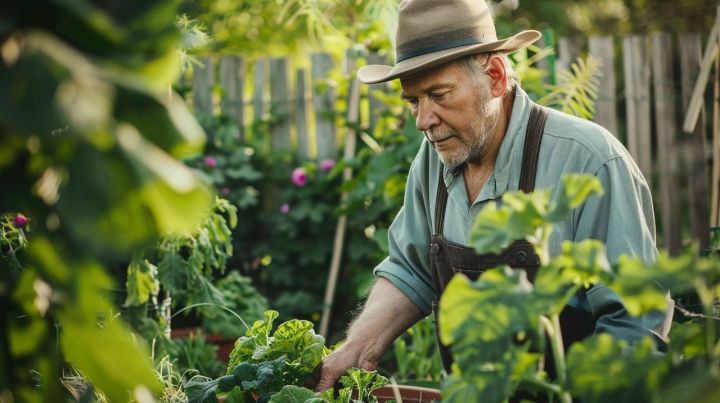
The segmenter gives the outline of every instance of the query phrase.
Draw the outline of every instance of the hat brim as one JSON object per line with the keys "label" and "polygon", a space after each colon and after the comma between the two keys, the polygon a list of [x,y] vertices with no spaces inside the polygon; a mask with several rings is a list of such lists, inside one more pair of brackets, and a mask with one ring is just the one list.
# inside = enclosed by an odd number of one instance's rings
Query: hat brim
{"label": "hat brim", "polygon": [[491,42],[468,45],[451,48],[429,53],[401,61],[394,66],[378,65],[367,65],[360,68],[356,74],[361,83],[370,84],[384,82],[410,75],[440,65],[469,54],[492,52],[502,52],[511,53],[526,47],[541,38],[541,33],[533,30],[526,30],[504,39]]}

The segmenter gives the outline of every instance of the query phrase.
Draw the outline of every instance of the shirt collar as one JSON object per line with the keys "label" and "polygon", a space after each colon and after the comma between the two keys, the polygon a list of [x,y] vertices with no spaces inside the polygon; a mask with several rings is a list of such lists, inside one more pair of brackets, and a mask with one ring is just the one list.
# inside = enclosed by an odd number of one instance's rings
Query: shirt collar
{"label": "shirt collar", "polygon": [[[509,189],[517,191],[520,174],[525,137],[532,101],[522,88],[516,87],[510,119],[499,151],[497,155],[493,172],[479,195],[478,201],[487,198],[498,198]],[[443,176],[447,188],[462,171],[463,165],[450,169],[445,167]]]}

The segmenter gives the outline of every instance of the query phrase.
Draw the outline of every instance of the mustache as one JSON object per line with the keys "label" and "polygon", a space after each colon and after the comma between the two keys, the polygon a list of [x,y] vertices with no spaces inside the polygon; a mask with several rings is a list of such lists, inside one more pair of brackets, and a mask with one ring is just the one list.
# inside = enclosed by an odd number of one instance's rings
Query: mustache
{"label": "mustache", "polygon": [[439,142],[445,140],[449,138],[457,135],[455,132],[451,131],[447,131],[443,133],[433,133],[432,130],[425,130],[427,131],[423,131],[423,133],[427,140],[431,143]]}

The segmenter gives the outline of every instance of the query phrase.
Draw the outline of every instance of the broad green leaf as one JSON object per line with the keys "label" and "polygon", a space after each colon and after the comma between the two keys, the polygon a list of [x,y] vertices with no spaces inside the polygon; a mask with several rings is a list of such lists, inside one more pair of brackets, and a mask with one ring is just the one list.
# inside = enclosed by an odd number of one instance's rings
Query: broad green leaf
{"label": "broad green leaf", "polygon": [[48,323],[41,317],[45,316],[50,306],[50,300],[53,291],[48,284],[42,281],[32,269],[26,269],[22,274],[12,293],[12,301],[21,308],[23,315],[9,318],[8,335],[10,353],[15,357],[21,357],[31,354],[36,351],[41,350],[42,344],[48,342]]}
{"label": "broad green leaf", "polygon": [[133,306],[141,305],[147,302],[150,297],[159,294],[159,282],[157,278],[157,274],[158,268],[146,259],[138,260],[134,259],[128,267],[127,273],[126,288],[128,293],[125,302],[126,305]]}
{"label": "broad green leaf", "polygon": [[479,254],[490,253],[499,253],[510,245],[515,240],[514,234],[510,232],[508,223],[510,218],[511,212],[508,208],[498,208],[494,203],[490,203],[480,211],[472,227],[469,239],[469,246],[473,247]]}
{"label": "broad green leaf", "polygon": [[573,395],[585,402],[631,402],[650,401],[650,396],[661,384],[662,378],[669,368],[669,362],[664,355],[655,351],[655,344],[650,338],[646,338],[632,346],[607,334],[601,334],[571,345],[567,358],[568,386]]}
{"label": "broad green leaf", "polygon": [[190,278],[192,272],[187,263],[182,257],[179,251],[174,243],[168,241],[162,249],[164,253],[158,265],[158,280],[162,283],[163,287],[172,293],[183,291],[189,282]]}
{"label": "broad green leaf", "polygon": [[[85,268],[75,267],[78,272],[83,271],[82,276],[78,276],[77,295],[72,303],[62,308],[58,314],[62,328],[60,344],[65,357],[72,365],[82,371],[97,389],[103,392],[112,401],[125,401],[136,393],[143,393],[143,390],[156,393],[161,389],[152,367],[147,351],[138,344],[138,339],[132,336],[131,331],[105,308],[109,305],[98,296],[99,287],[105,287],[107,282],[101,270],[91,267]],[[102,326],[95,321],[101,313],[104,317]]]}
{"label": "broad green leaf", "polygon": [[291,385],[286,385],[277,393],[271,396],[269,403],[304,403],[308,400],[316,398],[316,394],[312,390],[302,387]]}
{"label": "broad green leaf", "polygon": [[514,270],[506,267],[501,269],[489,270],[482,274],[476,282],[470,282],[465,276],[457,275],[450,281],[440,300],[440,308],[439,323],[441,340],[446,344],[450,345],[462,339],[463,344],[476,342],[489,342],[500,340],[511,339],[514,333],[536,328],[538,317],[547,307],[534,303],[532,296],[533,287],[522,270]]}
{"label": "broad green leaf", "polygon": [[504,194],[500,208],[493,203],[490,203],[480,211],[473,225],[469,239],[469,243],[479,254],[492,253],[500,253],[516,240],[526,239],[537,235],[538,230],[545,226],[543,218],[548,208],[550,195],[548,191],[541,191],[528,194],[521,192],[509,192]]}
{"label": "broad green leaf", "polygon": [[158,97],[140,87],[127,85],[116,87],[114,106],[114,115],[117,120],[128,123],[133,126],[148,140],[174,157],[180,159],[189,157],[201,150],[205,142],[205,133],[178,95]]}
{"label": "broad green leaf", "polygon": [[616,281],[608,284],[622,299],[629,313],[636,316],[657,310],[666,310],[668,303],[668,288],[662,287],[685,289],[692,280],[696,259],[691,256],[687,255],[676,258],[669,257],[666,253],[661,253],[655,263],[648,265],[644,264],[640,259],[621,256],[618,262],[617,275]]}
{"label": "broad green leaf", "polygon": [[581,205],[589,197],[594,195],[599,196],[604,193],[601,183],[596,177],[584,174],[583,175],[575,174],[573,175],[564,175],[562,178],[562,187],[560,190],[551,210],[545,217],[548,222],[557,223],[563,221],[567,216],[571,210]]}

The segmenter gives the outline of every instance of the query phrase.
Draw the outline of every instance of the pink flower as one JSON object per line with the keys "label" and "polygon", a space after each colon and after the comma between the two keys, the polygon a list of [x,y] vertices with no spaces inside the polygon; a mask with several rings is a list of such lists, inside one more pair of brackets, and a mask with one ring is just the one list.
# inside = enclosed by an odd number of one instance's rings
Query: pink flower
{"label": "pink flower", "polygon": [[14,219],[14,223],[15,227],[20,228],[24,228],[26,225],[28,220],[24,215],[20,214],[18,214]]}
{"label": "pink flower", "polygon": [[290,207],[288,203],[283,203],[280,207],[280,211],[283,215],[287,215],[289,213]]}
{"label": "pink flower", "polygon": [[291,177],[292,181],[296,186],[301,187],[305,186],[307,182],[307,174],[304,168],[300,167],[293,169],[293,171]]}
{"label": "pink flower", "polygon": [[217,165],[217,161],[215,157],[211,156],[206,156],[204,159],[205,166],[212,169],[213,167],[214,169]]}
{"label": "pink flower", "polygon": [[334,167],[336,163],[334,160],[330,159],[325,159],[320,162],[319,166],[322,171],[326,173],[330,172]]}
{"label": "pink flower", "polygon": [[231,191],[229,187],[226,186],[221,189],[221,194],[225,196],[229,195]]}

